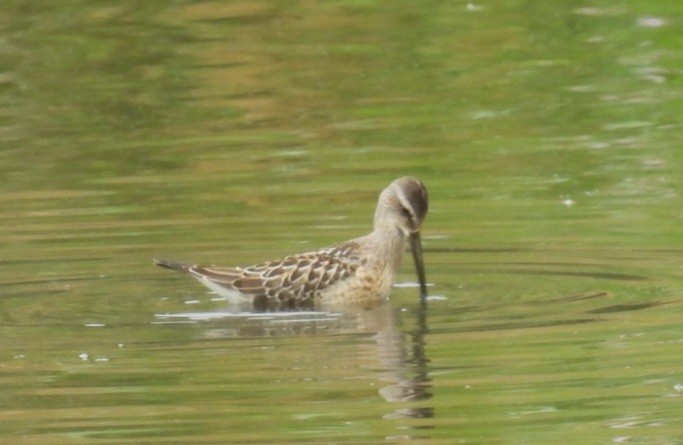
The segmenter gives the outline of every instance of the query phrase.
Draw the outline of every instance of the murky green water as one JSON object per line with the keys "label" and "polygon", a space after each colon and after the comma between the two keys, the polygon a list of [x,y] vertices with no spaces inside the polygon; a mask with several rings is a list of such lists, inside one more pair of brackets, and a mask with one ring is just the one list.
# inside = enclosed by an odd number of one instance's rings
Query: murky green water
{"label": "murky green water", "polygon": [[[102,2],[3,1],[0,12],[0,442],[29,444],[252,443],[683,444],[683,341],[681,191],[681,25],[683,4],[663,1],[321,2]],[[393,179],[408,174],[420,177],[430,189],[431,207],[423,232],[431,297],[426,312],[420,309],[408,260],[389,304],[372,311],[257,315],[235,313],[189,278],[152,267],[152,256],[237,266],[327,245],[368,232],[377,194]]]}

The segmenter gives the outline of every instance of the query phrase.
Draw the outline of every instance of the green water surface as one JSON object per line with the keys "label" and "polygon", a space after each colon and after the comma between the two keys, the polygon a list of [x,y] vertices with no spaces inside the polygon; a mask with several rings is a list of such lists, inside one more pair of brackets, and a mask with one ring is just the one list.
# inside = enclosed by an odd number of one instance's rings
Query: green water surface
{"label": "green water surface", "polygon": [[[0,443],[25,444],[614,444],[683,445],[682,150],[679,145],[683,115],[683,3],[668,1],[323,1],[4,1],[0,12]],[[405,174],[421,178],[430,191],[430,211],[422,231],[430,294],[426,310],[420,308],[413,269],[406,259],[389,304],[373,310],[260,315],[230,312],[226,303],[187,277],[151,266],[152,257],[239,266],[328,245],[369,232],[377,194],[392,180]]]}

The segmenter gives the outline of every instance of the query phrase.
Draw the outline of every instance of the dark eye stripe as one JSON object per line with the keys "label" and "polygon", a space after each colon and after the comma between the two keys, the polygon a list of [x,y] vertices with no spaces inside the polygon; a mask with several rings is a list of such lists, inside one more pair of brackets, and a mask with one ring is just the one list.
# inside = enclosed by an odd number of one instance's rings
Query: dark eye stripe
{"label": "dark eye stripe", "polygon": [[412,217],[414,214],[413,210],[410,208],[406,207],[402,207],[401,210],[401,211],[405,216]]}

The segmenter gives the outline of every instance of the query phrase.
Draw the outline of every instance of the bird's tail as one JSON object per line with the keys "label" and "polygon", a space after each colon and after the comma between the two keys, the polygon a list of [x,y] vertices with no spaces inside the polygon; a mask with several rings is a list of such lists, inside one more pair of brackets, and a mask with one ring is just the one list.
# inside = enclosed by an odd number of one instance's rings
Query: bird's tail
{"label": "bird's tail", "polygon": [[188,272],[192,266],[191,264],[183,263],[176,262],[163,259],[153,259],[153,264],[158,266],[183,272]]}

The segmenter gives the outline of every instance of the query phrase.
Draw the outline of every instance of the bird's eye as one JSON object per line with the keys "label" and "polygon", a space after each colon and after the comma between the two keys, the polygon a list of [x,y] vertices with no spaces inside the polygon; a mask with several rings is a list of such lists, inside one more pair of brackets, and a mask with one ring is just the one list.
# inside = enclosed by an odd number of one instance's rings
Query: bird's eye
{"label": "bird's eye", "polygon": [[405,217],[409,219],[412,219],[412,214],[409,209],[405,208],[407,207],[402,207],[401,210],[401,214]]}

